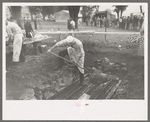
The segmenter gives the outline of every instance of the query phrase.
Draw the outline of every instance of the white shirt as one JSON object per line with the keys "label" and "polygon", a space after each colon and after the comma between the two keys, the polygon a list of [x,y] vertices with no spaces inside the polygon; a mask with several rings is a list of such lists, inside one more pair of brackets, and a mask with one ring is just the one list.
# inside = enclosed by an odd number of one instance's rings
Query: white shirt
{"label": "white shirt", "polygon": [[75,26],[75,22],[73,20],[69,23],[74,27]]}
{"label": "white shirt", "polygon": [[83,47],[83,45],[81,41],[71,36],[68,36],[67,38],[63,40],[56,43],[57,46],[68,46],[68,48],[67,48],[70,59],[72,60],[80,66],[80,67],[78,67],[79,71],[83,74],[84,74],[84,69],[80,68],[81,67],[84,67],[84,61],[85,53]]}
{"label": "white shirt", "polygon": [[[12,31],[13,35],[20,34],[22,34],[22,31],[20,27],[14,22],[8,22],[7,28],[8,32],[8,34],[11,34]],[[11,32],[10,33],[10,31],[11,31]]]}

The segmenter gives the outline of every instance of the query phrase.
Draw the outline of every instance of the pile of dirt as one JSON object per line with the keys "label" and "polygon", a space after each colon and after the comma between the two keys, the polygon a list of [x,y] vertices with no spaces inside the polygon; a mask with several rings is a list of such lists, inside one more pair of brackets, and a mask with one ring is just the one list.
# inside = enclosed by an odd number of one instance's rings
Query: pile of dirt
{"label": "pile of dirt", "polygon": [[31,88],[32,90],[33,88],[34,93],[32,93],[33,95],[32,97],[30,93],[30,97],[28,97],[29,95],[29,90],[27,90],[27,92],[20,97],[20,99],[29,100],[31,99],[32,101],[33,98],[39,100],[43,99],[47,99],[49,98],[55,94],[56,94],[60,91],[67,87],[69,85],[76,81],[78,79],[78,75],[76,75],[77,73],[76,74],[76,69],[71,68],[67,66],[64,66],[61,70],[55,71],[51,75],[49,80],[40,84],[36,86],[30,87],[31,86],[26,86]]}
{"label": "pile of dirt", "polygon": [[92,76],[93,76],[95,77],[90,79],[90,80],[93,84],[97,85],[107,82],[105,81],[114,80],[112,81],[117,80],[123,80],[123,81],[116,91],[114,97],[112,98],[119,98],[117,99],[127,98],[127,89],[128,81],[124,79],[128,72],[128,70],[126,66],[126,63],[121,63],[117,62],[115,63],[111,63],[109,59],[105,57],[100,60],[95,60],[90,64],[90,68],[89,66],[88,69],[91,73],[92,71]]}
{"label": "pile of dirt", "polygon": [[[78,73],[77,70],[68,66],[64,66],[61,70],[58,71],[54,71],[53,74],[51,74],[50,78],[51,79],[46,82],[43,82],[43,83],[33,88],[34,92],[34,95],[36,99],[48,99],[52,96],[56,94],[60,91],[62,90],[79,79]],[[110,80],[115,80],[119,81],[119,76],[113,74],[113,72],[117,72],[123,73],[120,71],[127,72],[126,64],[124,63],[110,63],[110,61],[108,58],[104,57],[104,58],[100,60],[96,60],[92,62],[91,61],[90,67],[87,68],[92,74],[93,77],[90,77],[90,83],[94,84],[95,85],[99,85],[104,83]],[[118,93],[120,94],[119,91]],[[29,99],[28,96],[27,98]],[[33,99],[32,97],[31,99]]]}

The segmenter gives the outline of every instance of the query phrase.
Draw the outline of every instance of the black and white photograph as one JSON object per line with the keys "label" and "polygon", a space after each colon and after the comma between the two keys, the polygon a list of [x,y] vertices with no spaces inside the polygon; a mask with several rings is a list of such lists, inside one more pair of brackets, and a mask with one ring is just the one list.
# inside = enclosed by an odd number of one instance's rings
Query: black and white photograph
{"label": "black and white photograph", "polygon": [[[147,78],[147,65],[148,43],[147,37],[148,23],[148,10],[147,3],[105,3],[101,2],[93,3],[47,3],[18,3],[9,3],[3,3],[3,78],[3,98],[4,118],[7,120],[15,119],[30,120],[48,120],[57,118],[61,120],[70,120],[71,118],[77,120],[101,120],[124,120],[146,120],[148,79]],[[15,115],[10,116],[10,112],[15,110],[17,111]],[[43,114],[46,113],[45,108],[48,112],[51,111],[51,115]],[[92,115],[92,111],[94,112],[95,109],[96,115]],[[20,115],[26,112],[27,116]],[[127,114],[125,115],[121,114],[121,111]],[[31,106],[31,112],[27,113],[29,108],[29,112]],[[36,114],[41,111],[41,115]],[[36,111],[33,114],[34,107]],[[69,112],[68,116],[64,115]],[[75,111],[77,111],[77,115],[75,115]],[[133,114],[130,117],[129,113]],[[67,112],[63,112],[65,109]],[[7,108],[12,107],[12,109]]]}

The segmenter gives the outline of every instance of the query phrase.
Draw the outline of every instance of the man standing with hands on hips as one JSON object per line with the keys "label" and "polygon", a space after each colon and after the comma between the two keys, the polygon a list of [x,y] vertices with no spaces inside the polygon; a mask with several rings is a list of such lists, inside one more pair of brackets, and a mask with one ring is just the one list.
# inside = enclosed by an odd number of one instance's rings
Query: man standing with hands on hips
{"label": "man standing with hands on hips", "polygon": [[84,51],[82,42],[78,39],[70,35],[67,38],[56,43],[53,47],[48,50],[48,52],[51,52],[52,49],[56,47],[60,47],[63,46],[68,47],[68,48],[64,50],[59,52],[59,57],[60,55],[59,60],[59,65],[58,70],[60,67],[61,69],[64,63],[64,60],[61,58],[60,57],[66,57],[64,56],[69,55],[71,61],[75,63],[76,64],[79,71],[80,81],[80,85],[83,85],[84,79],[84,63],[85,53]]}

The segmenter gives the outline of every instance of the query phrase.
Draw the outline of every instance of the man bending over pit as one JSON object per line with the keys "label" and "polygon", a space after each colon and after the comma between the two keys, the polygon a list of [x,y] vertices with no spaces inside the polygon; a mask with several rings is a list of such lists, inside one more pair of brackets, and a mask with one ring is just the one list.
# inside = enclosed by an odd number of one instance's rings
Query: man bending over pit
{"label": "man bending over pit", "polygon": [[[84,77],[84,61],[85,53],[84,51],[82,42],[78,39],[70,35],[67,38],[56,43],[53,47],[48,50],[48,52],[51,52],[52,49],[56,47],[60,47],[63,46],[67,47],[68,45],[68,48],[64,50],[59,52],[59,56],[64,57],[67,55],[71,58],[69,59],[76,64],[77,64],[77,68],[79,71],[80,81],[80,85],[83,85]],[[61,58],[59,58],[59,67],[58,65],[57,69],[62,68],[63,64],[64,64],[64,60]]]}

